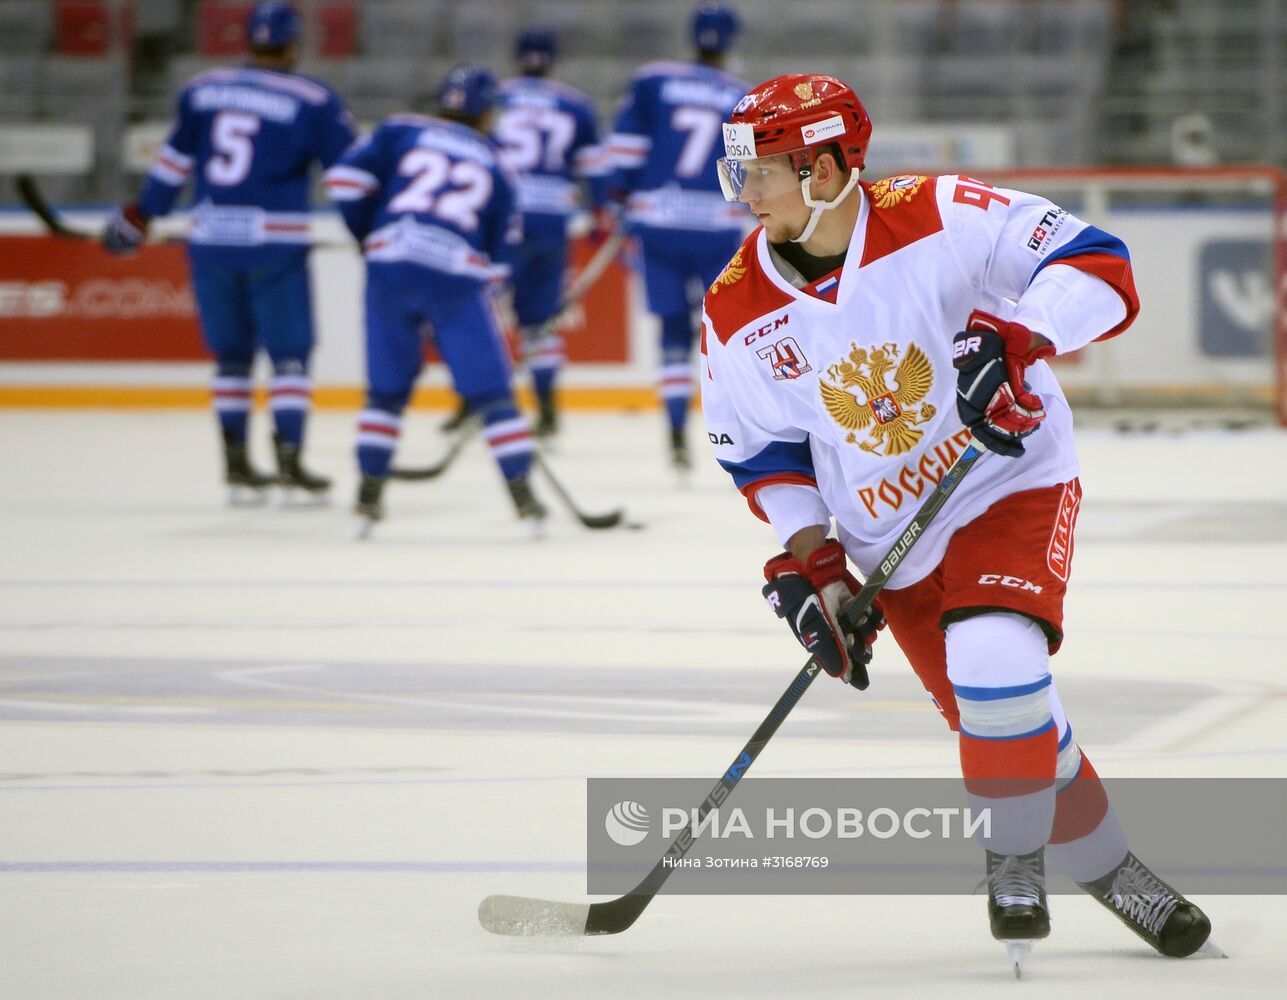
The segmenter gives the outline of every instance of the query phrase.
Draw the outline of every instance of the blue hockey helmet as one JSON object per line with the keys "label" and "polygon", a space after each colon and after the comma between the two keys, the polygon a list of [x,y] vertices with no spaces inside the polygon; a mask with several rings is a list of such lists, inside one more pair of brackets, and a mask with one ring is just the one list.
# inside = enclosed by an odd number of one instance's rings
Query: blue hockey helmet
{"label": "blue hockey helmet", "polygon": [[275,2],[261,2],[254,8],[247,23],[247,38],[252,49],[276,49],[283,48],[298,38],[301,32],[301,23],[298,13],[290,3]]}
{"label": "blue hockey helmet", "polygon": [[520,33],[515,40],[514,53],[516,59],[523,68],[545,68],[552,64],[557,55],[557,38],[552,30],[544,28],[530,28]]}
{"label": "blue hockey helmet", "polygon": [[442,81],[437,93],[437,102],[440,112],[464,118],[479,118],[495,105],[497,94],[497,79],[486,67],[470,64],[464,64],[453,68]]}
{"label": "blue hockey helmet", "polygon": [[730,8],[714,3],[704,3],[694,11],[692,22],[692,35],[694,44],[697,49],[704,52],[724,52],[730,48],[740,28],[740,22],[735,12]]}

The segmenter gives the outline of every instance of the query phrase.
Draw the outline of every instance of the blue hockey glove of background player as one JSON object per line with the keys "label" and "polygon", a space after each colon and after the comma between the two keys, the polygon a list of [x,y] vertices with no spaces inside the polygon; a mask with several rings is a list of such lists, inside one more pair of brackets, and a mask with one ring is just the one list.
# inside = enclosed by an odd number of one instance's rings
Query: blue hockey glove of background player
{"label": "blue hockey glove of background player", "polygon": [[872,645],[886,622],[879,604],[874,604],[855,632],[846,632],[839,624],[840,605],[862,589],[858,580],[848,571],[844,549],[838,541],[830,539],[802,561],[785,552],[769,560],[763,568],[767,582],[762,592],[774,612],[786,621],[799,642],[820,664],[827,673],[863,690],[869,682],[866,668],[872,657]]}
{"label": "blue hockey glove of background player", "polygon": [[107,252],[117,255],[127,255],[135,253],[146,238],[149,221],[134,204],[127,204],[120,207],[109,220],[102,236],[102,246]]}
{"label": "blue hockey glove of background player", "polygon": [[953,363],[958,372],[957,403],[958,416],[988,450],[1011,457],[1021,456],[1025,450],[1021,440],[1034,432],[1046,416],[1040,396],[1031,392],[1023,377],[1027,369],[1037,361],[1055,355],[1055,347],[1048,345],[1033,348],[1033,333],[1021,324],[1005,321],[976,309],[969,318],[964,331],[956,335],[953,342]]}

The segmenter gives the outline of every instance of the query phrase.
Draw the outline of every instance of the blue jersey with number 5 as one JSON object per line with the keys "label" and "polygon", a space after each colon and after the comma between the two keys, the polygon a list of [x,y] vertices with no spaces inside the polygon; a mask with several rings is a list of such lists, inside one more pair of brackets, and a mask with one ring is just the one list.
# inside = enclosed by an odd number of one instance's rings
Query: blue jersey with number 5
{"label": "blue jersey with number 5", "polygon": [[502,145],[502,157],[518,179],[518,206],[523,215],[524,236],[527,241],[561,240],[565,237],[567,219],[580,204],[577,178],[587,179],[592,203],[596,207],[603,202],[603,186],[609,171],[606,151],[600,145],[593,103],[585,94],[561,83],[540,77],[519,77],[505,81],[499,88],[498,103],[499,112],[492,135]]}
{"label": "blue jersey with number 5", "polygon": [[195,248],[231,261],[256,260],[272,245],[305,246],[310,242],[309,209],[310,172],[315,163],[328,168],[354,139],[353,122],[336,94],[321,82],[295,74],[245,67],[213,70],[191,79],[179,95],[176,122],[155,160],[139,198],[139,208],[148,218],[168,214],[182,188],[191,181],[194,191],[193,227],[189,238]]}
{"label": "blue jersey with number 5", "polygon": [[338,205],[350,230],[363,244],[368,262],[409,262],[444,273],[486,279],[499,276],[506,270],[495,262],[521,235],[521,221],[516,212],[513,176],[501,162],[497,145],[487,136],[462,124],[419,115],[397,115],[383,121],[371,136],[352,145],[326,174],[327,190]]}

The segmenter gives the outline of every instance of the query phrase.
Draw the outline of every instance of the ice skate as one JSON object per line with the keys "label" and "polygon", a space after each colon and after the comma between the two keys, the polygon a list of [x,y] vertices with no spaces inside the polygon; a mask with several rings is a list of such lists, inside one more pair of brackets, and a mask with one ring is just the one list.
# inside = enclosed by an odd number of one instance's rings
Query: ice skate
{"label": "ice skate", "polygon": [[381,500],[383,489],[388,479],[364,474],[361,479],[354,511],[360,518],[358,538],[363,539],[369,537],[375,524],[384,519],[385,513]]}
{"label": "ice skate", "polygon": [[538,418],[533,433],[538,439],[549,439],[558,433],[558,420],[552,393],[538,396]]}
{"label": "ice skate", "polygon": [[691,456],[687,446],[684,428],[671,428],[670,435],[671,462],[673,467],[681,476],[686,478],[692,468]]}
{"label": "ice skate", "polygon": [[[331,485],[331,479],[313,474],[302,466],[300,447],[275,435],[274,441],[279,473],[278,481],[285,491],[287,504],[299,503],[303,505],[319,505],[327,502],[327,494]],[[296,500],[297,490],[300,500]]]}
{"label": "ice skate", "polygon": [[1163,955],[1180,959],[1198,952],[1215,957],[1225,957],[1223,951],[1209,941],[1211,925],[1203,911],[1162,880],[1129,851],[1120,864],[1099,879],[1079,885],[1106,908],[1117,915],[1130,929]]}
{"label": "ice skate", "polygon": [[224,438],[225,482],[229,488],[229,503],[235,507],[262,505],[267,499],[267,489],[278,481],[275,477],[259,472],[250,464],[246,442],[235,438],[225,431]]}
{"label": "ice skate", "polygon": [[506,483],[520,520],[531,525],[534,537],[542,537],[544,522],[548,515],[548,509],[534,496],[529,479],[525,474],[509,479]]}
{"label": "ice skate", "polygon": [[989,922],[993,937],[1003,942],[1016,978],[1020,978],[1034,941],[1047,937],[1050,932],[1050,919],[1045,889],[1044,848],[1025,855],[1001,855],[988,850],[986,854]]}

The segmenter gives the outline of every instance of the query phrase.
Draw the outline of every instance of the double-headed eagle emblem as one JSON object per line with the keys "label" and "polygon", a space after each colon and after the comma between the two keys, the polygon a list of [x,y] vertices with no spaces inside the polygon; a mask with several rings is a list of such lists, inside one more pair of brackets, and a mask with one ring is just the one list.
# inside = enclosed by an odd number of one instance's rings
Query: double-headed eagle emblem
{"label": "double-headed eagle emblem", "polygon": [[[892,343],[862,348],[852,343],[848,358],[828,367],[827,376],[839,385],[819,379],[821,396],[829,414],[848,433],[845,440],[865,451],[886,456],[896,456],[910,451],[925,433],[919,426],[933,419],[937,408],[924,400],[933,385],[933,369],[928,357],[915,343],[909,344],[901,360],[899,346]],[[866,431],[866,440],[859,440],[856,431]],[[896,388],[890,389],[888,381],[891,371]]]}
{"label": "double-headed eagle emblem", "polygon": [[923,176],[913,175],[904,175],[883,179],[873,184],[869,190],[869,196],[879,209],[888,209],[913,200],[927,178]]}
{"label": "double-headed eagle emblem", "polygon": [[739,249],[710,287],[709,292],[713,295],[718,293],[721,286],[736,283],[745,275],[747,268],[743,261],[745,247]]}

